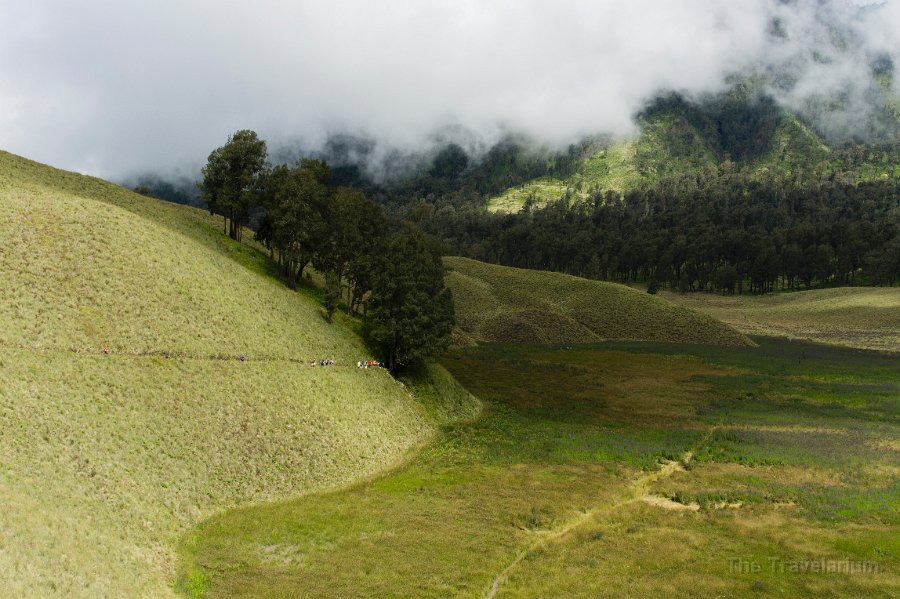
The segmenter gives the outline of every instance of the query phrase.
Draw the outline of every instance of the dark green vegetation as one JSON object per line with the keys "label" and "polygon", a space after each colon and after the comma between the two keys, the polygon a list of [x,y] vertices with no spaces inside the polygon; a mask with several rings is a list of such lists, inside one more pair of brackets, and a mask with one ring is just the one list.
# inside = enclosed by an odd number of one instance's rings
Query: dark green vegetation
{"label": "dark green vegetation", "polygon": [[386,359],[387,367],[395,374],[399,365],[421,362],[436,351],[447,348],[455,319],[453,300],[450,290],[444,287],[444,269],[440,256],[434,252],[420,230],[409,224],[384,248],[385,256],[380,266],[381,271],[374,281],[364,327],[365,336],[371,340]]}
{"label": "dark green vegetation", "polygon": [[[900,369],[895,358],[875,353],[759,338],[759,347],[716,348],[701,346],[622,342],[574,347],[489,345],[448,355],[442,362],[460,382],[487,403],[484,416],[472,422],[450,422],[438,441],[391,475],[329,494],[226,512],[207,520],[183,540],[178,587],[188,596],[220,597],[355,596],[477,597],[620,596],[720,597],[771,596],[893,596],[900,581]],[[869,572],[824,574],[794,565],[822,561],[862,564]]]}
{"label": "dark green vegetation", "polygon": [[225,145],[215,149],[209,156],[207,164],[203,170],[203,178],[200,184],[203,199],[212,211],[221,214],[225,217],[225,226],[231,239],[240,241],[245,227],[249,221],[251,211],[260,203],[263,177],[266,169],[267,147],[265,141],[258,138],[256,133],[250,130],[240,130],[233,134]]}
{"label": "dark green vegetation", "polygon": [[610,339],[633,339],[733,345],[749,345],[750,341],[730,327],[697,311],[682,308],[623,285],[582,279],[567,275],[498,266],[463,258],[447,257],[443,262],[449,270],[445,279],[455,298],[457,323],[456,340],[459,345],[473,342],[566,343],[584,343]]}
{"label": "dark green vegetation", "polygon": [[[501,155],[490,153],[481,161],[439,178],[432,169],[410,188],[399,185],[372,194],[391,207],[391,214],[409,215],[411,206],[427,230],[446,242],[449,253],[505,265],[562,272],[590,278],[627,282],[637,281],[679,289],[735,293],[846,285],[894,285],[900,281],[900,147],[897,143],[831,146],[806,125],[743,82],[725,94],[694,101],[672,94],[658,98],[637,116],[642,131],[636,139],[616,142],[593,138],[557,154],[544,154],[545,171],[534,178],[530,150],[507,142]],[[484,169],[522,181],[499,193],[488,183],[504,177],[484,177]]]}
{"label": "dark green vegetation", "polygon": [[[878,143],[834,142],[813,128],[821,119],[806,120],[783,109],[764,93],[762,82],[750,77],[735,80],[726,92],[693,99],[669,92],[652,100],[635,117],[641,131],[634,139],[586,138],[562,150],[554,150],[521,136],[509,135],[480,155],[468,155],[459,144],[445,140],[432,151],[416,155],[391,155],[376,164],[375,141],[345,135],[332,138],[318,155],[331,165],[330,185],[354,187],[383,207],[391,223],[410,219],[446,244],[445,253],[511,266],[556,271],[594,279],[646,283],[648,287],[735,293],[842,286],[892,286],[900,282],[900,140],[900,121],[888,86],[883,89],[884,119],[869,137]],[[268,240],[268,220],[258,212],[261,237]],[[276,209],[263,198],[258,201],[269,213]],[[385,175],[377,181],[368,175],[373,170]]]}
{"label": "dark green vegetation", "polygon": [[900,279],[900,184],[895,180],[849,185],[832,181],[797,188],[776,178],[758,179],[724,166],[666,179],[650,187],[629,191],[622,196],[610,192],[579,203],[561,200],[539,210],[528,210],[513,214],[489,214],[436,210],[425,227],[446,240],[453,253],[506,265],[559,271],[581,276],[627,282],[652,281],[685,291],[757,292],[849,284],[896,284]]}
{"label": "dark green vegetation", "polygon": [[238,241],[253,211],[263,212],[255,237],[277,258],[290,288],[294,288],[310,263],[324,276],[324,305],[329,322],[346,292],[347,314],[352,315],[359,309],[364,315],[366,336],[395,375],[399,367],[417,362],[446,348],[453,325],[452,298],[444,287],[439,250],[413,223],[405,223],[393,234],[381,208],[356,189],[330,186],[331,170],[322,160],[301,160],[294,166],[279,165],[273,168],[267,163],[267,144],[247,129],[230,136],[227,143],[211,153],[200,184],[211,213],[222,214],[229,237]]}

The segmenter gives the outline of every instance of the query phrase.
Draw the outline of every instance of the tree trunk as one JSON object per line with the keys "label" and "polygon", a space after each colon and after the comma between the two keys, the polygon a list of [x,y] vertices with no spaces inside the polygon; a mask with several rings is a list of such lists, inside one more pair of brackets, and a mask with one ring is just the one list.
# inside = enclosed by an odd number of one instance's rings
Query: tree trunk
{"label": "tree trunk", "polygon": [[288,288],[295,291],[297,283],[296,273],[297,271],[292,261],[289,261],[287,266],[288,282]]}
{"label": "tree trunk", "polygon": [[396,352],[394,348],[392,348],[389,353],[388,360],[388,365],[390,374],[395,377],[396,375],[397,362],[396,361]]}

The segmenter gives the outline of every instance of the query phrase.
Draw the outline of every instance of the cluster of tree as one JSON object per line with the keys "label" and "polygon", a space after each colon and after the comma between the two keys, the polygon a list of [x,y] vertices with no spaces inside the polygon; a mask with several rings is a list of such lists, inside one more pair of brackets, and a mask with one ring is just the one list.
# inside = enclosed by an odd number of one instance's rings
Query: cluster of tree
{"label": "cluster of tree", "polygon": [[779,177],[762,178],[747,171],[736,171],[731,163],[665,179],[656,184],[621,195],[610,192],[594,195],[589,201],[572,203],[564,199],[537,210],[524,210],[517,214],[489,214],[478,208],[444,204],[423,212],[423,226],[446,242],[450,252],[504,265],[560,271],[592,278],[630,282],[647,282],[650,289],[666,285],[686,291],[755,292],[833,285],[892,285],[900,282],[900,183],[895,180],[854,184],[826,180],[814,185],[791,182]]}
{"label": "cluster of tree", "polygon": [[382,208],[356,189],[331,185],[329,165],[320,160],[301,160],[294,166],[268,166],[266,144],[253,131],[241,130],[230,137],[227,144],[213,151],[204,170],[201,188],[210,211],[224,216],[225,232],[238,241],[254,212],[262,211],[255,237],[267,246],[282,267],[290,287],[294,288],[309,265],[325,276],[324,303],[329,320],[343,299],[349,314],[360,313],[364,319],[364,332],[392,371],[445,348],[454,323],[452,296],[445,287],[439,246],[419,228],[408,221],[392,228]]}

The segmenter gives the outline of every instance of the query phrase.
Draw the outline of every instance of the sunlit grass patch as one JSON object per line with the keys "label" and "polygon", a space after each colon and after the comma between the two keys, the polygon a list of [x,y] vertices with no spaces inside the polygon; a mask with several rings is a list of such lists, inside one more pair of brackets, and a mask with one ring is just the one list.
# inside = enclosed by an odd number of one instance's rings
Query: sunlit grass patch
{"label": "sunlit grass patch", "polygon": [[756,296],[748,295],[730,296],[696,293],[692,294],[662,293],[663,297],[672,302],[704,312],[733,326],[744,333],[756,335],[782,336],[852,347],[900,352],[900,288],[864,288],[856,287],[813,290]]}

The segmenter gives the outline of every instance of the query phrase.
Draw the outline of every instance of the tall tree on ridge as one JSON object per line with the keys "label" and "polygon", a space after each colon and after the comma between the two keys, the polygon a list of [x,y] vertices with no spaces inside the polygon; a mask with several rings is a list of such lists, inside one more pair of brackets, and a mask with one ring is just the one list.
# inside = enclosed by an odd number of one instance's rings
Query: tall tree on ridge
{"label": "tall tree on ridge", "polygon": [[207,165],[202,169],[203,179],[200,184],[203,198],[212,212],[222,214],[225,219],[225,228],[232,239],[241,240],[243,227],[247,224],[251,209],[260,202],[262,180],[266,170],[267,149],[265,141],[260,139],[253,130],[240,130],[229,137],[228,142],[223,146],[216,149],[209,155]]}
{"label": "tall tree on ridge", "polygon": [[439,352],[446,348],[454,322],[454,310],[451,292],[444,285],[444,272],[440,254],[429,242],[424,233],[411,223],[404,223],[403,229],[390,242],[378,268],[374,270],[373,289],[369,300],[365,329],[367,337],[380,351],[393,375],[398,368]]}

